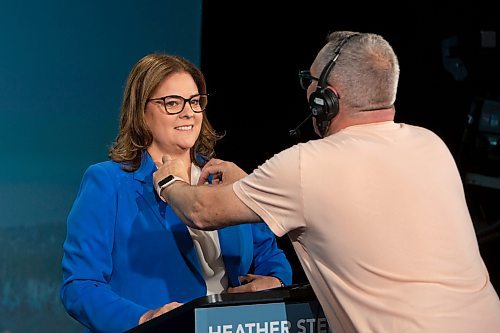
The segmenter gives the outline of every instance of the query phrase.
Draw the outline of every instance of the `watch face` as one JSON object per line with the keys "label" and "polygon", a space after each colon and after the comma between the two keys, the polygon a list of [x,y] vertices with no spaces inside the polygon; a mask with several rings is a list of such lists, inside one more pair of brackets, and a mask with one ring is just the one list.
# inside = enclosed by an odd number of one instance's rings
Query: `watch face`
{"label": "watch face", "polygon": [[169,182],[174,179],[174,176],[172,175],[171,175],[167,176],[167,177],[163,179],[158,182],[158,185],[161,189],[161,187]]}

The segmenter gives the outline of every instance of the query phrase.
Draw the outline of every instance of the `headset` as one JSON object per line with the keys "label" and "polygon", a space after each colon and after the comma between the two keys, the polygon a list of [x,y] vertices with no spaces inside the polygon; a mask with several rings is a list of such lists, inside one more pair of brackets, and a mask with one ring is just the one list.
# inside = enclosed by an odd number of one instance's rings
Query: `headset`
{"label": "headset", "polygon": [[331,120],[338,114],[339,108],[339,97],[333,90],[328,88],[327,79],[337,60],[344,45],[353,37],[360,34],[355,33],[346,37],[341,40],[335,49],[333,59],[329,61],[321,72],[316,89],[310,96],[308,102],[311,113],[316,121],[316,125],[322,137],[324,137],[325,133],[329,126]]}

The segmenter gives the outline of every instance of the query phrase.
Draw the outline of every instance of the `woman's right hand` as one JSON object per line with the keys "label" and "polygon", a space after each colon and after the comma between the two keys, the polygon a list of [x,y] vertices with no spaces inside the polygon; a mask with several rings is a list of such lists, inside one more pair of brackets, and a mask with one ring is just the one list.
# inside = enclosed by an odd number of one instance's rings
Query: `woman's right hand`
{"label": "woman's right hand", "polygon": [[139,320],[139,324],[141,324],[152,319],[157,317],[178,307],[184,304],[176,302],[170,302],[172,303],[168,303],[161,307],[153,310],[150,310],[146,312],[141,316]]}

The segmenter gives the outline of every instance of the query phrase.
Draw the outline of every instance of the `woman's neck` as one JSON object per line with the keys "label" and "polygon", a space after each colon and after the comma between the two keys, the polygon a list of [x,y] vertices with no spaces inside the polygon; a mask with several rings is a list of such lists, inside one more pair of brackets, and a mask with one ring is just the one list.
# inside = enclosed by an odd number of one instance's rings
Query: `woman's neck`
{"label": "woman's neck", "polygon": [[152,146],[151,146],[147,148],[147,150],[151,157],[153,161],[157,166],[162,165],[162,158],[164,155],[168,155],[172,159],[178,159],[182,160],[186,168],[187,173],[190,178],[191,172],[191,164],[192,162],[191,157],[190,150],[187,150],[181,153],[164,152]]}

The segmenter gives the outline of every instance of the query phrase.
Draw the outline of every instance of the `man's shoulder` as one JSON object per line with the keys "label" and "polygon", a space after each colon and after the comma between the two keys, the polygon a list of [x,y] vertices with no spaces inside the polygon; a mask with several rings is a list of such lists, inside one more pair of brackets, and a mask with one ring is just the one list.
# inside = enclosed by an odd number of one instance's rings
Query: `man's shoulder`
{"label": "man's shoulder", "polygon": [[437,139],[438,141],[442,141],[438,134],[437,134],[432,130],[428,128],[416,125],[412,125],[403,123],[399,124],[405,129],[409,131],[410,131],[416,135],[422,136],[426,136],[430,138]]}
{"label": "man's shoulder", "polygon": [[295,145],[281,151],[275,154],[270,160],[266,161],[267,162],[274,162],[281,161],[287,163],[288,160],[296,160],[297,158],[300,154],[301,147],[303,147],[304,143],[300,143]]}

